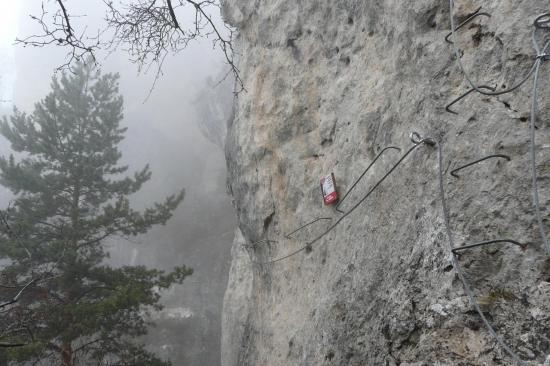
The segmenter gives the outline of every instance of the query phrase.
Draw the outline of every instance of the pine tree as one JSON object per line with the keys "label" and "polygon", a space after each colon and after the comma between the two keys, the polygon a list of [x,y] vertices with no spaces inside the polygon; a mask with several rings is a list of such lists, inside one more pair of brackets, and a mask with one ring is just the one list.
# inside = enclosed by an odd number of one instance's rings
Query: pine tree
{"label": "pine tree", "polygon": [[40,360],[53,365],[168,365],[136,342],[135,338],[145,334],[148,326],[148,313],[161,308],[159,291],[181,281],[193,271],[185,267],[180,267],[169,273],[140,266],[113,268],[106,264],[107,252],[104,241],[114,236],[133,236],[147,232],[153,226],[167,222],[184,197],[184,190],[140,212],[131,208],[128,196],[138,191],[152,176],[148,166],[129,177],[125,176],[129,167],[118,164],[122,154],[118,148],[126,129],[120,126],[123,115],[123,101],[118,92],[118,74],[102,74],[93,68],[81,63],[68,73],[53,79],[51,92],[35,106],[34,112],[30,115],[15,110],[10,119],[4,118],[0,126],[0,132],[10,143],[17,156],[0,158],[0,178],[3,185],[13,192],[15,197],[10,206],[0,214],[0,263],[3,267],[0,278],[0,301],[12,298],[24,283],[33,282],[21,295],[17,302],[0,314],[0,341],[20,345],[5,349],[0,357],[15,365]]}

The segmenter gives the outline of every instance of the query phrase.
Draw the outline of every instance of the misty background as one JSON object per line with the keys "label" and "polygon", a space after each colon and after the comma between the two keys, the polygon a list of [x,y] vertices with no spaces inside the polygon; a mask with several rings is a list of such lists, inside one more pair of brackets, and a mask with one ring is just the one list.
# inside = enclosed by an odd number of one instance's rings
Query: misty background
{"label": "misty background", "polygon": [[[184,281],[183,285],[171,288],[163,297],[165,311],[155,316],[156,325],[145,340],[153,351],[177,365],[218,366],[220,362],[221,312],[229,265],[231,244],[236,223],[226,187],[226,172],[223,146],[226,124],[230,117],[233,97],[231,77],[218,84],[227,71],[221,53],[213,48],[211,40],[202,40],[191,44],[185,51],[166,57],[162,75],[157,81],[151,95],[147,98],[156,76],[155,65],[146,74],[138,72],[138,67],[128,61],[128,55],[122,50],[109,54],[97,54],[103,72],[119,72],[120,93],[124,98],[124,126],[128,127],[126,138],[119,146],[123,154],[121,162],[130,165],[130,171],[138,170],[148,163],[153,173],[151,180],[133,198],[132,203],[135,208],[142,208],[184,188],[187,193],[183,203],[166,226],[156,228],[129,241],[122,238],[110,242],[112,265],[140,265],[169,270],[176,266],[185,265],[193,268],[194,274]],[[65,62],[66,49],[60,47],[32,48],[12,45],[14,37],[30,35],[35,27],[28,15],[40,13],[40,2],[33,0],[0,3],[0,20],[2,24],[0,39],[0,116],[10,114],[14,105],[25,112],[32,113],[34,103],[43,98],[50,90],[51,78],[56,67]],[[100,27],[103,9],[94,2],[79,2],[77,14],[86,15],[82,22]],[[1,208],[9,203],[8,192],[0,186]],[[10,151],[6,141],[1,137],[0,152],[4,155]]]}

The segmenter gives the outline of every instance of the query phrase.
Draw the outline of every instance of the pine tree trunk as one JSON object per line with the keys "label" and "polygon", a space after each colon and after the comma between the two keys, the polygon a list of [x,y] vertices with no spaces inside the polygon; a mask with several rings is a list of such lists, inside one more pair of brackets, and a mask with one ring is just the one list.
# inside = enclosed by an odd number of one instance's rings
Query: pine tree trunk
{"label": "pine tree trunk", "polygon": [[73,195],[71,205],[71,210],[72,242],[73,248],[76,249],[78,240],[78,229],[80,217],[79,207],[80,197],[80,182],[78,177],[75,177],[75,181],[73,189]]}
{"label": "pine tree trunk", "polygon": [[70,343],[67,343],[62,346],[61,350],[62,362],[62,366],[73,366],[72,359],[72,348]]}

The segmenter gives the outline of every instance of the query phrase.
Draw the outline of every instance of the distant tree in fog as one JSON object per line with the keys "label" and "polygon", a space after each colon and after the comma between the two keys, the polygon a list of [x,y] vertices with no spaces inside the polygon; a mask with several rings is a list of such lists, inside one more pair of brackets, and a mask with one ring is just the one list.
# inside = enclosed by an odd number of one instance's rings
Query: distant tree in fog
{"label": "distant tree in fog", "polygon": [[159,291],[181,281],[193,272],[184,266],[169,273],[140,266],[110,267],[104,263],[108,256],[104,240],[114,236],[133,236],[147,232],[152,226],[166,223],[183,199],[184,190],[140,212],[130,208],[128,196],[138,191],[151,176],[148,166],[129,177],[125,177],[128,167],[119,165],[121,154],[117,147],[127,129],[121,127],[123,101],[118,92],[117,74],[102,75],[91,67],[78,62],[69,73],[53,79],[51,92],[37,104],[31,116],[16,110],[8,122],[5,117],[0,126],[0,131],[18,155],[0,159],[0,182],[16,195],[10,207],[0,213],[0,352],[0,364],[29,365],[28,361],[67,366],[80,365],[169,365],[132,340],[148,332],[147,312],[161,308]]}
{"label": "distant tree in fog", "polygon": [[231,86],[226,80],[221,83],[217,83],[210,76],[207,80],[206,87],[200,91],[194,101],[194,105],[197,111],[198,117],[198,127],[204,137],[219,147],[223,151],[225,147],[225,143],[228,126],[228,121],[233,119],[231,117],[233,105],[233,96],[231,93]]}

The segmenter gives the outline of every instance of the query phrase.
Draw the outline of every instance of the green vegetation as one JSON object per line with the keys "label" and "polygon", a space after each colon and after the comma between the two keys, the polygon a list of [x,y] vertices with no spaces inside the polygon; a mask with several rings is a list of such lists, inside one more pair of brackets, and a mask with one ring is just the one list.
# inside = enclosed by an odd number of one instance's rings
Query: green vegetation
{"label": "green vegetation", "polygon": [[126,129],[121,127],[123,101],[118,92],[118,75],[104,74],[80,62],[69,73],[53,79],[51,92],[36,105],[33,114],[27,115],[16,110],[9,120],[4,118],[0,130],[18,156],[0,159],[0,182],[16,195],[10,207],[2,212],[0,230],[0,304],[12,300],[25,284],[32,282],[15,302],[0,309],[0,363],[25,364],[30,361],[43,361],[47,364],[76,365],[169,365],[135,342],[135,338],[147,333],[148,312],[160,309],[160,291],[184,280],[193,271],[183,266],[169,273],[140,266],[113,268],[107,265],[106,240],[115,237],[129,237],[147,232],[153,226],[166,223],[184,198],[184,190],[140,212],[131,208],[129,196],[138,191],[151,176],[148,166],[129,177],[125,175],[129,167],[118,164],[122,154],[118,148]]}

